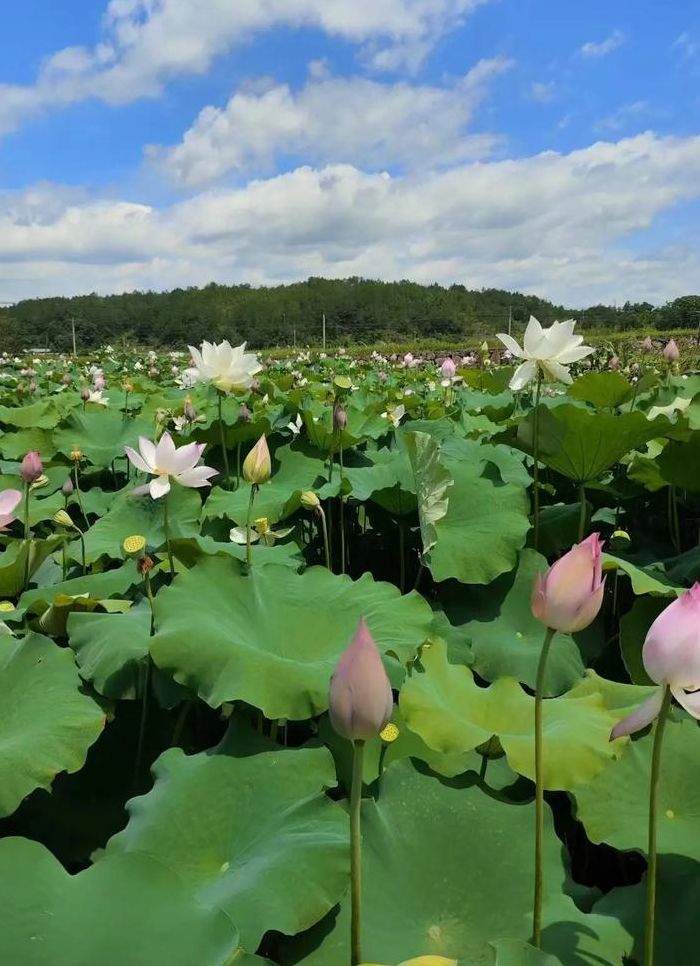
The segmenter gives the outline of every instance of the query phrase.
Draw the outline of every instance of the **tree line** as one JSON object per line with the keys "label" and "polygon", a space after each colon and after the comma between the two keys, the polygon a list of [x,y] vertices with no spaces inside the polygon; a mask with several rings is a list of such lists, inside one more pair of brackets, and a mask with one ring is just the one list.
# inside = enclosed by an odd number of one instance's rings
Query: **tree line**
{"label": "tree line", "polygon": [[700,324],[700,296],[684,296],[657,308],[649,303],[626,303],[621,307],[600,304],[576,311],[534,296],[497,289],[468,290],[464,285],[423,285],[410,281],[386,282],[360,278],[326,279],[313,277],[302,282],[268,287],[210,284],[202,288],[180,288],[167,292],[136,292],[106,296],[94,295],[31,299],[0,309],[1,349],[12,352],[42,347],[57,351],[70,351],[74,327],[79,352],[108,344],[134,344],[167,348],[226,338],[236,342],[246,340],[252,348],[321,345],[324,325],[328,345],[433,339],[457,340],[491,336],[507,329],[510,320],[516,333],[533,313],[543,324],[569,317],[577,318],[581,329],[621,332],[639,330],[697,329]]}

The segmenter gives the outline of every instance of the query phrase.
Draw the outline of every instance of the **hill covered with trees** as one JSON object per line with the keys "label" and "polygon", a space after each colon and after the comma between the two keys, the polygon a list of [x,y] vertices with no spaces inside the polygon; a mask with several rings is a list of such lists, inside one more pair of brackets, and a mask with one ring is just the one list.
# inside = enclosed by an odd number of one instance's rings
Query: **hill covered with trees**
{"label": "hill covered with trees", "polygon": [[621,307],[598,305],[575,311],[536,297],[495,289],[469,290],[462,286],[421,285],[410,281],[386,282],[358,278],[336,279],[311,278],[302,282],[271,287],[211,284],[203,288],[176,289],[166,293],[138,292],[107,296],[92,295],[28,300],[0,310],[0,349],[12,351],[41,346],[60,351],[71,349],[74,323],[79,351],[121,341],[163,347],[177,347],[207,339],[247,340],[252,347],[320,345],[322,337],[322,321],[325,314],[327,344],[371,343],[379,340],[456,339],[489,336],[507,329],[509,316],[517,328],[533,313],[544,323],[572,316],[578,319],[581,328],[620,331],[643,329],[697,328],[700,323],[700,296],[685,296],[658,308],[648,303],[627,303]]}

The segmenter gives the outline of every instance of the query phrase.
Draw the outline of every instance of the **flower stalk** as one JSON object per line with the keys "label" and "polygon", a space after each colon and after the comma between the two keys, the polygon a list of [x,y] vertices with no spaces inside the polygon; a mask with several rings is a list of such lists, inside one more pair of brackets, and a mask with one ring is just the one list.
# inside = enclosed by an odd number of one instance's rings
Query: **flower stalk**
{"label": "flower stalk", "polygon": [[547,661],[555,630],[547,628],[545,634],[537,670],[535,697],[535,874],[533,908],[533,926],[532,945],[541,949],[542,917],[542,908],[544,889],[543,853],[544,835],[544,796],[543,773],[542,706]]}
{"label": "flower stalk", "polygon": [[654,959],[657,868],[657,831],[658,809],[658,789],[663,738],[671,702],[671,690],[666,686],[661,707],[654,731],[649,798],[648,849],[645,933],[645,966],[653,966]]}

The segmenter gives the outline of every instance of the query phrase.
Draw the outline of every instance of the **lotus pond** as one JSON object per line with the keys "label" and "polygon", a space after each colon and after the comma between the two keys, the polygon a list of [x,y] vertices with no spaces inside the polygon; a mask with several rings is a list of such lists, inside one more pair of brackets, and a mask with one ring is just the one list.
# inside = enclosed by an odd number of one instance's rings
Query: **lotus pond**
{"label": "lotus pond", "polygon": [[[345,966],[359,962],[387,966],[609,966],[695,963],[700,879],[700,608],[693,586],[700,575],[700,379],[696,357],[649,343],[584,353],[572,327],[530,334],[524,345],[491,346],[444,362],[308,351],[273,361],[218,346],[189,354],[106,350],[89,359],[2,357],[0,380],[0,963],[10,966]],[[372,720],[372,686],[344,652],[359,636],[390,683],[389,706]],[[676,607],[685,608],[678,647],[668,659],[650,653],[675,643]],[[355,674],[329,717],[329,684]],[[593,548],[593,583],[577,548]]]}

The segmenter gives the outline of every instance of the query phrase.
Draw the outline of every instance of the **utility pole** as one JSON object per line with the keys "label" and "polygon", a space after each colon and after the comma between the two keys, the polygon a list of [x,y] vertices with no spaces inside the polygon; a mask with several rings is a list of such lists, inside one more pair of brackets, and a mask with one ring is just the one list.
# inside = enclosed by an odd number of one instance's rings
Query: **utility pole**
{"label": "utility pole", "polygon": [[77,356],[76,337],[75,324],[75,320],[72,316],[71,321],[72,336],[73,356],[75,357]]}
{"label": "utility pole", "polygon": [[293,347],[296,351],[296,328],[294,324],[293,327]]}
{"label": "utility pole", "polygon": [[324,312],[322,316],[322,346],[325,351],[326,345],[326,317]]}
{"label": "utility pole", "polygon": [[512,324],[512,305],[509,305],[508,329],[508,335],[511,336]]}

